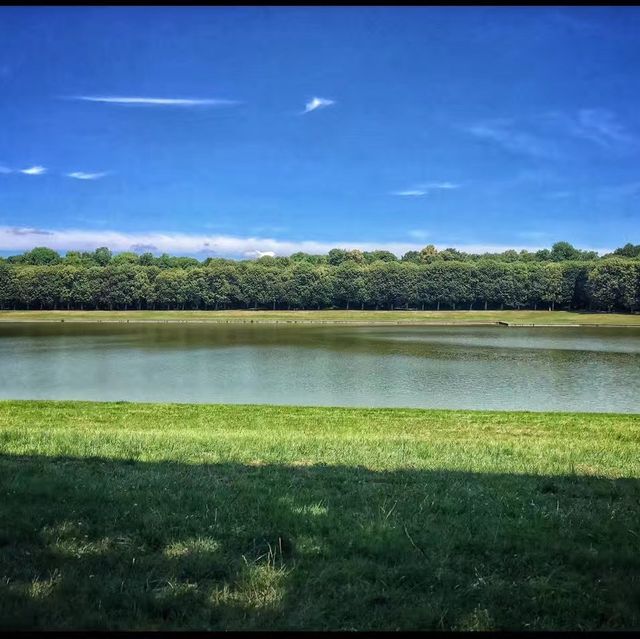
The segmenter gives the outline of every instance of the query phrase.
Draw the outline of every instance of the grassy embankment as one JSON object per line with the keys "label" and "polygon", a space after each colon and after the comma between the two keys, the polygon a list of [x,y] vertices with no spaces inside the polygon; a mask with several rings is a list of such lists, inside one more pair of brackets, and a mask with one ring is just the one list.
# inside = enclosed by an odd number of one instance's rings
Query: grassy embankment
{"label": "grassy embankment", "polygon": [[0,401],[0,627],[54,628],[339,629],[583,629],[640,627],[640,415],[435,411],[395,409],[364,410],[292,407]]}
{"label": "grassy embankment", "polygon": [[640,314],[570,312],[565,311],[395,311],[322,310],[318,311],[264,311],[242,310],[216,311],[32,311],[0,311],[0,321],[127,321],[131,322],[156,321],[240,322],[325,323],[358,323],[367,324],[386,323],[409,324],[463,324],[467,323],[492,324],[503,322],[518,325],[601,325],[605,326],[624,325],[640,326]]}

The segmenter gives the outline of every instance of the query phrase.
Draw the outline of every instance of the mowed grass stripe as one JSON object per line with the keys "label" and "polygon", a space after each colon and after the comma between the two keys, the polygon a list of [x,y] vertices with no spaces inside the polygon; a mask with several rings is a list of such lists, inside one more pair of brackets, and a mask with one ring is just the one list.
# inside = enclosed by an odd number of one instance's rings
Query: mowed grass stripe
{"label": "mowed grass stripe", "polygon": [[191,463],[226,462],[284,464],[298,463],[358,466],[382,470],[402,468],[456,469],[483,472],[503,471],[548,474],[580,473],[599,474],[614,477],[640,477],[640,415],[631,415],[403,409],[367,409],[246,405],[200,405],[70,402],[46,401],[1,401],[0,406],[0,439],[6,454],[58,455]]}
{"label": "mowed grass stripe", "polygon": [[92,310],[88,311],[44,310],[2,310],[0,314],[0,321],[39,321],[128,322],[160,322],[169,321],[174,322],[283,323],[303,324],[328,323],[382,324],[449,324],[482,323],[493,324],[500,322],[528,325],[591,325],[614,326],[640,326],[640,313],[620,313],[516,310],[428,311],[396,310],[392,311],[352,310],[273,311],[269,310],[173,311],[108,311]]}
{"label": "mowed grass stripe", "polygon": [[320,408],[253,406],[4,401],[0,403],[0,627],[79,629],[605,629],[640,627],[640,415]]}

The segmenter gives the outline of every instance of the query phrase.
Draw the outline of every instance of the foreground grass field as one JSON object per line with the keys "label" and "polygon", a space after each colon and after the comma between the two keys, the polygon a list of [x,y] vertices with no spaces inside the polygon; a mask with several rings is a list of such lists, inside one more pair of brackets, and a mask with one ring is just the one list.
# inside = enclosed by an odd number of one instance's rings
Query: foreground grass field
{"label": "foreground grass field", "polygon": [[248,406],[0,401],[0,626],[4,628],[243,629],[634,629],[640,628],[640,415],[565,414]]}
{"label": "foreground grass field", "polygon": [[0,311],[0,321],[150,321],[246,322],[347,323],[375,324],[380,323],[415,324],[438,324],[493,323],[500,322],[531,325],[601,325],[605,326],[624,325],[640,326],[640,314],[571,312],[565,311],[380,311],[337,310],[305,311],[264,311],[242,310],[215,311],[10,311]]}

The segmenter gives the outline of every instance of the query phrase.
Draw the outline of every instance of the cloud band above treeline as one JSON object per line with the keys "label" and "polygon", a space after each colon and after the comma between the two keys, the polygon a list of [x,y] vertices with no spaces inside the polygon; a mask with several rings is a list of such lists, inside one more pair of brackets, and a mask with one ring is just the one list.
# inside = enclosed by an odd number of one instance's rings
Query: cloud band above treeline
{"label": "cloud band above treeline", "polygon": [[[188,234],[183,233],[99,231],[72,229],[45,229],[1,226],[0,231],[0,251],[21,251],[30,250],[36,246],[45,246],[62,252],[72,250],[91,251],[100,246],[106,246],[116,252],[128,251],[160,253],[179,255],[205,255],[229,257],[240,256],[258,256],[262,254],[272,254],[286,256],[298,252],[325,254],[333,248],[358,249],[365,251],[386,250],[400,256],[409,251],[422,249],[426,243],[404,242],[362,242],[344,241],[324,242],[309,240],[281,240],[270,238]],[[449,243],[435,245],[438,250],[450,247],[469,253],[499,253],[509,249],[536,251],[542,246],[526,246]],[[611,252],[608,248],[592,249],[600,253]]]}

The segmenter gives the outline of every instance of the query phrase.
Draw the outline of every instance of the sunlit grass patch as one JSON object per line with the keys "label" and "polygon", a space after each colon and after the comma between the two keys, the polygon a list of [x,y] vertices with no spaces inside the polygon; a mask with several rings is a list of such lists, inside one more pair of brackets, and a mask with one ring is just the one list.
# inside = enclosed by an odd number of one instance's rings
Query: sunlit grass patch
{"label": "sunlit grass patch", "polygon": [[91,322],[108,321],[131,322],[176,322],[267,323],[276,322],[284,324],[329,323],[356,323],[373,324],[398,323],[403,324],[472,323],[488,323],[505,322],[519,324],[546,324],[631,325],[640,326],[640,315],[628,313],[610,313],[534,310],[445,310],[441,311],[431,310],[380,310],[310,310],[278,311],[266,310],[174,311],[109,311],[95,310],[87,311],[43,310],[2,310],[0,314],[0,321],[76,321]]}

